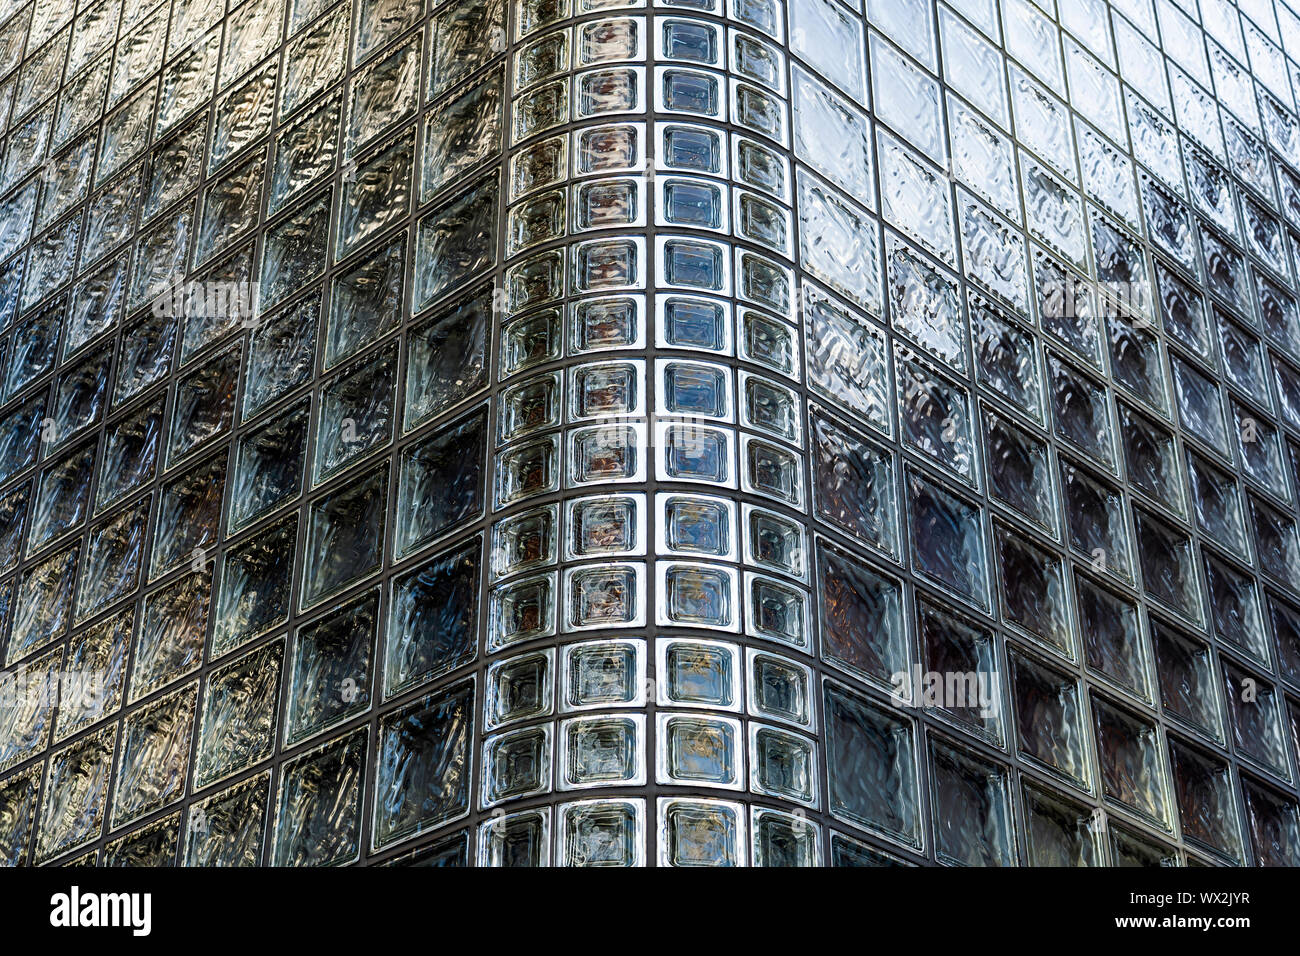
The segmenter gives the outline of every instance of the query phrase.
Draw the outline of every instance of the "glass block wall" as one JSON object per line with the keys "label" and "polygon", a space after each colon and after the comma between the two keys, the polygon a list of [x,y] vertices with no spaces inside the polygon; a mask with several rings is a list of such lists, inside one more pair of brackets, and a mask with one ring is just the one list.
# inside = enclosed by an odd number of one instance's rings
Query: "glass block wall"
{"label": "glass block wall", "polygon": [[17,864],[830,865],[1300,865],[1300,305],[1300,7],[1286,0],[258,0],[0,0],[0,862]]}

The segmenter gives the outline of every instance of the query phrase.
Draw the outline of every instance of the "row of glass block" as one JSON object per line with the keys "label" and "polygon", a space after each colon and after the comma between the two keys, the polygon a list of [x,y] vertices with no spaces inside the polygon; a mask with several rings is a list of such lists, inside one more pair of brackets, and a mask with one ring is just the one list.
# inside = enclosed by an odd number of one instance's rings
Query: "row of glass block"
{"label": "row of glass block", "polygon": [[731,643],[699,638],[659,637],[654,644],[656,678],[647,678],[648,652],[645,640],[635,638],[603,639],[540,649],[495,660],[488,668],[483,727],[489,732],[534,718],[616,708],[643,709],[650,701],[661,707],[686,707],[748,714],[761,720],[780,722],[808,732],[816,731],[816,719],[812,698],[812,671],[805,665],[767,649],[743,648]]}
{"label": "row of glass block", "polygon": [[658,557],[726,559],[805,581],[808,576],[806,536],[803,526],[770,510],[716,496],[663,493],[654,496],[653,541],[647,531],[647,498],[642,492],[573,498],[563,502],[563,531],[558,504],[518,513],[498,521],[493,530],[492,574],[494,579],[565,562],[603,556],[645,556],[648,545]]}

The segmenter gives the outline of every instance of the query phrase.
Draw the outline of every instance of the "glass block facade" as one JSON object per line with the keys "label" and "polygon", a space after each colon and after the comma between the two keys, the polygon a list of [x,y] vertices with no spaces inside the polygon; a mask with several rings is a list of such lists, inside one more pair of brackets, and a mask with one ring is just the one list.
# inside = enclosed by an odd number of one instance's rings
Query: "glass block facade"
{"label": "glass block facade", "polygon": [[0,0],[0,863],[127,865],[1300,865],[1300,4],[1267,0],[230,0]]}

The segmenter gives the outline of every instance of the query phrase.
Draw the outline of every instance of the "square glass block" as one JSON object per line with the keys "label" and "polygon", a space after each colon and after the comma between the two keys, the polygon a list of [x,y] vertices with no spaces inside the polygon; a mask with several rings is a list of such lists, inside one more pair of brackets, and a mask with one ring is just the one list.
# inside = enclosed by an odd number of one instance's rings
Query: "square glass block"
{"label": "square glass block", "polygon": [[288,619],[289,611],[289,595],[299,518],[293,515],[258,533],[252,538],[224,552],[210,656],[216,658],[263,634]]}
{"label": "square glass block", "polygon": [[568,530],[564,549],[566,559],[583,559],[604,554],[644,554],[646,550],[645,529],[645,498],[640,495],[617,496],[612,495],[573,500],[566,503],[566,526]]}
{"label": "square glass block", "polygon": [[615,349],[644,347],[644,301],[642,296],[615,296],[580,300],[571,306],[569,335],[572,351],[576,353]]}
{"label": "square glass block", "polygon": [[1129,533],[1120,492],[1114,489],[1062,458],[1058,459],[1061,473],[1062,497],[1071,546],[1083,554],[1096,571],[1110,573],[1127,582],[1132,580],[1133,572],[1129,543]]}
{"label": "square glass block", "polygon": [[1170,740],[1171,778],[1176,799],[1184,838],[1198,846],[1207,848],[1231,861],[1240,862],[1243,857],[1242,835],[1229,766],[1193,747]]}
{"label": "square glass block", "polygon": [[645,784],[645,716],[640,714],[575,718],[561,722],[559,731],[560,763],[559,790],[584,789],[602,786],[636,786]]}
{"label": "square glass block", "polygon": [[188,687],[141,707],[126,717],[123,723],[110,827],[119,827],[179,800],[183,795],[189,768],[190,751],[193,734],[197,686],[197,682]]}
{"label": "square glass block", "polygon": [[614,482],[633,482],[643,480],[646,454],[645,425],[640,423],[623,425],[603,425],[576,429],[568,433],[568,453],[569,473],[567,482],[570,486]]}
{"label": "square glass block", "polygon": [[220,781],[265,759],[273,750],[278,719],[277,709],[280,697],[280,675],[285,646],[284,639],[276,639],[213,671],[206,683],[203,699],[198,746],[196,750],[193,787],[199,789]]}
{"label": "square glass block", "polygon": [[1000,522],[995,522],[995,550],[1001,577],[1001,600],[1004,620],[1026,632],[1072,660],[1075,655],[1068,604],[1067,588],[1061,559],[1011,530]]}
{"label": "square glass block", "polygon": [[39,818],[33,856],[33,861],[44,862],[83,846],[100,835],[108,811],[107,800],[118,728],[113,725],[81,738],[52,757],[46,774],[45,795]]}
{"label": "square glass block", "polygon": [[751,807],[751,845],[752,865],[759,867],[816,867],[821,865],[820,826],[809,824],[803,815],[789,814],[764,808]]}
{"label": "square glass block", "polygon": [[176,387],[167,456],[168,468],[174,465],[203,445],[230,429],[234,416],[241,359],[241,346],[237,343],[233,348],[227,349],[179,380]]}
{"label": "square glass block", "polygon": [[659,783],[731,789],[741,789],[744,785],[744,745],[739,722],[727,718],[677,714],[658,714],[657,721],[658,754],[657,761],[657,779]]}
{"label": "square glass block", "polygon": [[659,865],[695,867],[738,867],[746,865],[748,848],[747,829],[744,809],[741,804],[715,800],[672,798],[660,798],[658,802],[658,827]]}
{"label": "square glass block", "polygon": [[325,339],[324,369],[330,369],[376,340],[401,321],[404,286],[403,272],[407,247],[404,234],[399,236],[367,254],[356,264],[332,280],[331,306]]}
{"label": "square glass block", "polygon": [[499,816],[479,825],[478,844],[478,867],[545,867],[550,865],[551,851],[550,823],[551,819],[550,807],[539,810],[530,810]]}
{"label": "square glass block", "polygon": [[749,729],[750,788],[755,791],[809,806],[816,806],[819,792],[817,762],[814,745],[811,740],[779,728],[751,723]]}
{"label": "square glass block", "polygon": [[913,703],[939,711],[963,727],[985,736],[1000,746],[1004,739],[1002,677],[993,636],[987,629],[967,619],[960,618],[926,601],[918,601],[917,622],[923,673],[955,676],[941,689],[930,683],[927,676],[918,681],[913,673],[910,688],[894,674],[894,704],[901,704],[905,698],[898,690],[910,690]]}
{"label": "square glass block", "polygon": [[907,670],[910,658],[904,621],[902,617],[903,597],[901,584],[872,571],[859,557],[819,541],[817,562],[818,572],[819,613],[822,637],[821,652],[825,658],[868,680],[888,685],[897,672]]}
{"label": "square glass block", "polygon": [[385,699],[426,682],[471,660],[477,652],[480,614],[478,589],[482,560],[482,538],[476,537],[437,556],[394,580],[385,651]]}
{"label": "square glass block", "polygon": [[491,310],[486,289],[482,294],[433,315],[412,331],[406,371],[404,429],[408,431],[449,409],[486,385],[488,372],[487,350]]}
{"label": "square glass block", "polygon": [[132,666],[128,702],[133,702],[198,669],[201,665],[209,615],[211,582],[207,570],[201,570],[185,575],[147,596],[143,603]]}
{"label": "square glass block", "polygon": [[568,420],[575,421],[611,416],[620,417],[638,416],[644,413],[645,373],[644,365],[639,362],[613,362],[578,366],[570,371]]}
{"label": "square glass block", "polygon": [[645,801],[634,800],[586,800],[562,805],[558,812],[558,835],[559,863],[564,866],[603,867],[619,866],[632,867],[645,866]]}
{"label": "square glass block", "polygon": [[497,661],[490,666],[487,673],[484,718],[486,728],[491,729],[525,719],[550,714],[554,708],[555,649],[545,650]]}
{"label": "square glass block", "polygon": [[[282,770],[275,810],[271,859],[276,866],[325,866],[346,864],[357,859],[360,855],[362,790],[366,771],[369,731],[363,728],[299,756],[288,762]],[[389,719],[395,723],[401,715],[395,712]]]}
{"label": "square glass block", "polygon": [[559,520],[556,505],[514,515],[498,522],[493,529],[492,560],[493,577],[502,577],[541,566],[555,563],[558,554]]}
{"label": "square glass block", "polygon": [[554,573],[528,578],[499,586],[490,594],[490,616],[488,645],[490,650],[496,650],[514,643],[553,634],[556,627],[558,588]]}
{"label": "square glass block", "polygon": [[147,496],[90,531],[77,592],[77,619],[81,620],[117,601],[135,588],[139,582],[150,502]]}
{"label": "square glass block", "polygon": [[1077,680],[1023,653],[1009,653],[1011,695],[1016,728],[1014,736],[1018,751],[1085,791],[1092,791],[1092,777],[1083,738],[1082,707]]}
{"label": "square glass block", "polygon": [[926,479],[918,472],[908,469],[907,480],[913,561],[917,570],[983,609],[989,608],[988,577],[985,543],[985,519],[979,508]]}
{"label": "square glass block", "polygon": [[242,781],[195,804],[190,808],[184,833],[182,849],[182,864],[186,866],[258,866],[261,861],[270,777],[269,771]]}
{"label": "square glass block", "polygon": [[661,625],[684,625],[734,631],[739,627],[740,616],[737,574],[733,569],[707,565],[670,564],[661,562],[658,566],[660,602],[656,609],[657,619]]}
{"label": "square glass block", "polygon": [[375,787],[377,796],[374,809],[372,844],[377,849],[386,847],[459,817],[468,810],[471,798],[470,780],[472,729],[475,706],[475,683],[469,680],[417,700],[387,715],[380,723]]}
{"label": "square glass block", "polygon": [[674,705],[735,711],[741,709],[740,688],[741,663],[736,645],[709,641],[661,640],[656,642],[656,674],[655,688],[659,705]]}
{"label": "square glass block", "polygon": [[1057,534],[1057,510],[1050,492],[1051,484],[1050,460],[1047,443],[986,408],[984,415],[985,444],[990,495],[1039,527],[1053,537]]}
{"label": "square glass block", "polygon": [[250,336],[242,412],[243,419],[247,420],[276,399],[301,385],[311,377],[315,368],[316,341],[321,305],[320,293],[312,293],[271,317],[258,322]]}
{"label": "square glass block", "polygon": [[386,346],[341,372],[337,377],[322,386],[317,423],[312,483],[319,484],[373,450],[385,445],[392,439],[398,356],[397,343],[390,341]]}
{"label": "square glass block", "polygon": [[1007,866],[1016,864],[1009,771],[1004,767],[973,758],[961,749],[930,738],[931,783],[934,805],[936,852],[940,859],[955,865],[982,866]]}
{"label": "square glass block", "polygon": [[1023,787],[1026,822],[1026,850],[1032,866],[1105,866],[1100,840],[1103,832],[1101,817],[1087,808],[1052,791],[1026,782]]}
{"label": "square glass block", "polygon": [[813,685],[811,673],[806,666],[772,653],[751,648],[746,650],[748,709],[751,715],[780,721],[813,730],[815,723],[811,696]]}
{"label": "square glass block", "polygon": [[773,578],[746,572],[744,581],[745,609],[748,633],[800,647],[808,646],[808,599],[805,592],[787,585]]}
{"label": "square glass block", "polygon": [[293,643],[287,676],[289,684],[284,722],[284,740],[290,745],[299,743],[336,725],[352,715],[364,712],[371,704],[379,595],[372,591],[357,599],[331,609],[325,616],[299,629]]}
{"label": "square glass block", "polygon": [[1165,782],[1168,778],[1157,728],[1143,719],[1115,706],[1093,694],[1091,702],[1094,719],[1099,767],[1104,795],[1154,823],[1163,829],[1171,829]]}
{"label": "square glass block", "polygon": [[645,649],[643,642],[632,640],[621,640],[584,643],[566,646],[561,661],[561,712],[569,712],[598,708],[644,705],[647,691]]}
{"label": "square glass block", "polygon": [[922,825],[914,725],[908,720],[889,712],[838,685],[829,682],[824,687],[829,783],[827,798],[831,812],[908,847],[920,848]]}
{"label": "square glass block", "polygon": [[724,558],[732,557],[737,551],[734,505],[722,499],[682,495],[660,495],[657,499],[657,506],[660,512],[661,539],[658,547],[665,552],[689,556],[713,556]]}
{"label": "square glass block", "polygon": [[469,523],[483,511],[486,496],[484,471],[487,446],[487,412],[478,412],[436,431],[424,440],[405,449],[400,458],[397,500],[398,532],[394,546],[397,557],[403,557],[461,525]]}
{"label": "square glass block", "polygon": [[489,807],[502,802],[546,792],[551,787],[551,760],[552,742],[550,725],[544,724],[487,738],[483,745],[483,760],[484,770],[480,802],[483,807]]}
{"label": "square glass block", "polygon": [[309,418],[308,403],[304,401],[292,407],[255,431],[246,434],[237,442],[236,460],[227,533],[233,533],[298,495],[302,491]]}
{"label": "square glass block", "polygon": [[44,647],[64,632],[70,623],[72,612],[73,590],[78,549],[75,547],[44,560],[24,573],[17,587],[14,618],[10,634],[6,662],[12,663]]}
{"label": "square glass block", "polygon": [[69,673],[84,675],[83,684],[60,700],[54,731],[55,742],[66,738],[116,711],[121,705],[126,676],[126,664],[135,617],[134,609],[127,608],[80,632],[71,638],[65,667]]}
{"label": "square glass block", "polygon": [[388,468],[384,466],[365,475],[356,481],[317,500],[310,507],[307,521],[301,604],[304,610],[379,568],[382,560],[383,532],[388,493]]}

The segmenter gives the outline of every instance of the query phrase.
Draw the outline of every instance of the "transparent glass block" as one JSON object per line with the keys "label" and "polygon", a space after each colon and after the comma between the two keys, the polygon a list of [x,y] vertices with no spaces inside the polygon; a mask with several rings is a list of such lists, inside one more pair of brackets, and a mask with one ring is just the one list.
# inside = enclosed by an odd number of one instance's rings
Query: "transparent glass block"
{"label": "transparent glass block", "polygon": [[183,796],[189,765],[197,689],[197,683],[144,706],[130,714],[123,721],[110,827],[119,827],[178,800]]}
{"label": "transparent glass block", "polygon": [[[569,531],[565,546],[566,557],[582,558],[605,554],[638,554],[646,552],[643,507],[643,498],[604,496],[599,498],[581,499],[568,504],[566,522]],[[554,544],[548,533],[549,553],[554,556]]]}
{"label": "transparent glass block", "polygon": [[110,605],[134,590],[140,577],[150,500],[145,498],[132,507],[107,520],[88,535],[77,595],[77,619],[82,620]]}
{"label": "transparent glass block", "polygon": [[940,36],[943,55],[945,80],[955,89],[1001,126],[1009,128],[1006,82],[1002,56],[995,45],[991,44],[945,8],[940,8]]}
{"label": "transparent glass block", "polygon": [[1064,510],[1069,534],[1069,543],[1089,560],[1094,570],[1111,573],[1126,581],[1131,581],[1133,574],[1128,531],[1121,494],[1100,482],[1062,458],[1060,464]]}
{"label": "transparent glass block", "polygon": [[285,717],[285,740],[291,743],[299,743],[338,724],[350,716],[363,712],[370,706],[379,594],[373,591],[335,609],[324,617],[300,629],[294,641],[288,676],[289,684]]}
{"label": "transparent glass block", "polygon": [[126,608],[73,636],[70,642],[65,667],[69,674],[94,675],[91,682],[75,688],[75,692],[61,696],[54,730],[54,741],[62,740],[117,711],[121,704],[126,675],[126,664],[135,617],[133,609]]}
{"label": "transparent glass block", "polygon": [[829,774],[828,804],[832,813],[910,847],[920,847],[922,822],[916,766],[915,731],[913,723],[881,708],[835,683],[826,683],[824,695],[827,759]]}
{"label": "transparent glass block", "polygon": [[434,556],[431,560],[394,580],[385,651],[385,698],[426,682],[473,659],[477,651],[479,611],[478,585],[481,566],[481,543],[477,538]]}
{"label": "transparent glass block", "polygon": [[734,556],[736,547],[733,510],[724,500],[668,495],[659,498],[662,514],[662,549],[670,553],[728,558]]}
{"label": "transparent glass block", "polygon": [[645,701],[645,671],[644,648],[639,641],[585,643],[569,647],[564,651],[561,710],[570,711],[602,707],[636,705]]}
{"label": "transparent glass block", "polygon": [[331,188],[320,193],[268,230],[263,241],[260,293],[261,308],[267,310],[324,273],[326,262],[326,240],[333,194]]}
{"label": "transparent glass block", "polygon": [[316,339],[321,305],[319,293],[314,293],[257,325],[249,338],[242,413],[245,419],[250,418],[266,405],[305,382],[315,370]]}
{"label": "transparent glass block", "polygon": [[1190,538],[1139,509],[1135,509],[1134,516],[1137,549],[1141,559],[1143,580],[1146,593],[1181,613],[1188,621],[1199,624],[1202,617],[1202,599]]}
{"label": "transparent glass block", "polygon": [[270,776],[269,771],[240,782],[192,806],[189,813],[182,854],[182,863],[186,866],[257,866],[261,859]]}
{"label": "transparent glass block", "polygon": [[487,738],[483,744],[484,771],[480,804],[487,806],[548,791],[551,783],[551,737],[549,725],[544,725]]}
{"label": "transparent glass block", "polygon": [[658,782],[721,787],[733,789],[742,786],[743,753],[738,722],[727,719],[665,714],[658,717],[659,755],[657,773]]}
{"label": "transparent glass block", "polygon": [[268,643],[216,670],[208,677],[204,693],[198,746],[195,757],[193,788],[198,789],[220,781],[268,757],[274,747],[284,639]]}
{"label": "transparent glass block", "polygon": [[1081,634],[1083,638],[1085,660],[1088,666],[1144,700],[1150,700],[1148,655],[1136,605],[1095,583],[1077,572],[1074,579]]}
{"label": "transparent glass block", "polygon": [[593,800],[563,805],[560,811],[558,843],[561,855],[561,866],[644,866],[644,802],[639,800]]}
{"label": "transparent glass block", "polygon": [[[369,730],[363,728],[295,758],[283,768],[277,796],[271,854],[271,860],[276,866],[333,865],[348,863],[360,854],[361,790],[366,771]],[[401,715],[394,713],[389,721],[396,721]]]}
{"label": "transparent glass block", "polygon": [[995,523],[996,553],[1001,571],[1003,616],[1006,621],[1021,628],[1070,658],[1074,657],[1072,631],[1065,578],[1059,558],[999,524]]}
{"label": "transparent glass block", "polygon": [[417,225],[416,259],[417,263],[414,311],[420,311],[450,289],[464,284],[494,261],[496,249],[497,190],[494,177],[491,182],[482,182],[428,214]]}
{"label": "transparent glass block", "polygon": [[[848,310],[838,305],[815,286],[806,284],[802,286],[805,305],[805,335],[810,345],[808,352],[808,373],[811,386],[823,395],[850,410],[887,435],[893,430],[888,408],[887,349],[883,333]],[[769,322],[775,332],[781,327]]]}
{"label": "transparent glass block", "polygon": [[1184,838],[1222,854],[1231,860],[1240,862],[1243,855],[1241,829],[1228,766],[1193,748],[1170,741],[1170,754],[1173,788],[1180,814],[1181,828]]}
{"label": "transparent glass block", "polygon": [[46,774],[45,793],[35,840],[34,861],[44,862],[82,846],[98,837],[102,831],[107,811],[107,799],[118,727],[110,725],[77,741],[53,756]]}
{"label": "transparent glass block", "polygon": [[282,116],[289,116],[320,91],[328,87],[341,77],[344,72],[351,15],[351,3],[340,5],[315,23],[312,28],[287,44],[284,52],[280,99],[280,112]]}
{"label": "transparent glass block", "polygon": [[358,249],[386,227],[406,215],[410,205],[414,143],[414,129],[409,130],[378,146],[374,151],[346,166],[340,196],[340,206],[336,248],[336,256],[341,259]]}
{"label": "transparent glass block", "polygon": [[341,122],[341,95],[335,94],[284,127],[278,135],[268,194],[268,215],[274,215],[332,168],[337,157]]}
{"label": "transparent glass block", "polygon": [[1083,789],[1090,790],[1092,778],[1083,738],[1083,711],[1076,679],[1018,652],[1008,653],[1011,676],[1011,692],[1016,728],[1015,740],[1020,753],[1029,757]]}
{"label": "transparent glass block", "polygon": [[303,608],[312,606],[331,594],[377,569],[382,561],[383,530],[388,488],[388,470],[386,465],[361,477],[349,485],[317,500],[311,506],[307,520],[301,604]]}
{"label": "transparent glass block", "polygon": [[10,664],[44,647],[63,633],[70,624],[78,547],[48,557],[23,573],[17,587],[14,604],[15,611],[5,661]]}
{"label": "transparent glass block", "polygon": [[289,596],[298,526],[297,515],[291,515],[224,553],[215,614],[210,656],[216,658],[263,634],[287,620],[289,613]]}
{"label": "transparent glass block", "polygon": [[823,543],[818,547],[818,604],[821,628],[821,652],[823,657],[881,685],[891,684],[893,674],[907,671],[911,658],[903,615],[902,592],[900,583],[876,572],[848,553]]}
{"label": "transparent glass block", "polygon": [[1025,782],[1023,788],[1027,834],[1026,838],[1028,858],[1034,866],[1101,866],[1105,863],[1100,843],[1101,828],[1091,811],[1076,803],[1062,798],[1054,792]]}
{"label": "transparent glass block", "polygon": [[1009,775],[1006,769],[972,757],[961,750],[930,738],[930,755],[938,857],[952,864],[972,866],[1003,866],[1016,864],[1014,844]]}
{"label": "transparent glass block", "polygon": [[313,484],[318,484],[392,439],[397,368],[397,343],[391,342],[367,358],[350,366],[322,387],[316,432]]}
{"label": "transparent glass block", "polygon": [[304,402],[291,408],[262,427],[241,437],[236,446],[228,533],[236,531],[300,493],[302,488],[309,415],[308,404]]}
{"label": "transparent glass block", "polygon": [[645,782],[644,733],[644,715],[631,715],[614,717],[584,717],[567,720],[560,724],[560,772],[559,787],[567,790],[610,785],[639,785]]}
{"label": "transparent glass block", "polygon": [[1094,694],[1091,701],[1095,724],[1098,757],[1104,796],[1115,800],[1164,829],[1170,829],[1168,800],[1164,785],[1167,775],[1162,757],[1159,736],[1155,726],[1102,700]]}
{"label": "transparent glass block", "polygon": [[565,587],[568,625],[572,628],[635,626],[645,618],[643,567],[608,565],[603,568],[582,568],[566,572]]}
{"label": "transparent glass block", "polygon": [[550,808],[540,810],[531,810],[498,817],[479,825],[478,867],[544,867],[550,865]]}
{"label": "transparent glass block", "polygon": [[1044,489],[1050,489],[1050,468],[1047,444],[1013,424],[1009,420],[986,409],[984,415],[984,430],[990,495],[1004,503],[1054,537],[1057,529],[1056,510],[1051,493],[1044,493]]}
{"label": "transparent glass block", "polygon": [[907,349],[897,349],[895,355],[895,379],[898,392],[900,431],[902,439],[970,483],[976,483],[976,469],[971,402],[966,390],[942,376],[931,366],[923,362]]}
{"label": "transparent glass block", "polygon": [[865,102],[866,92],[864,53],[866,48],[862,23],[846,10],[827,0],[792,3],[789,8],[790,49],[809,63],[817,63],[829,80],[858,102]]}
{"label": "transparent glass block", "polygon": [[[880,35],[873,33],[870,40],[870,53],[872,64],[873,102],[876,116],[903,135],[909,142],[936,163],[943,165],[947,162],[946,138],[940,104],[939,85],[882,39]],[[890,36],[904,44],[913,33],[913,28]]]}
{"label": "transparent glass block", "polygon": [[1099,463],[1113,471],[1116,467],[1115,440],[1111,417],[1109,393],[1105,388],[1073,368],[1052,352],[1048,352],[1047,361],[1056,431],[1058,436],[1070,442]]}
{"label": "transparent glass block", "polygon": [[[508,39],[505,30],[506,4],[501,0],[475,0],[467,4],[458,4],[441,11],[433,18],[429,72],[426,95],[432,101],[459,83],[495,55],[505,51]],[[521,19],[517,25],[517,36],[521,37],[540,26],[540,22],[527,22]]]}
{"label": "transparent glass block", "polygon": [[986,566],[984,520],[977,507],[951,494],[910,469],[906,479],[909,505],[913,560],[916,569],[972,601],[980,608],[989,608],[988,570]]}
{"label": "transparent glass block", "polygon": [[[468,809],[470,798],[470,734],[475,706],[474,684],[467,682],[418,700],[386,717],[380,724],[374,819],[374,842],[377,847],[392,844],[456,818]],[[408,799],[418,793],[419,799]]]}
{"label": "transparent glass block", "polygon": [[894,704],[913,696],[913,703],[931,709],[937,709],[967,729],[983,735],[1000,746],[1004,739],[1002,683],[993,634],[986,629],[949,614],[927,601],[918,605],[917,620],[923,670],[926,674],[961,675],[961,681],[935,688],[927,678],[897,673],[891,676]]}
{"label": "transparent glass block", "polygon": [[554,650],[548,649],[539,653],[527,654],[494,663],[489,669],[486,680],[485,725],[490,729],[520,720],[551,713],[553,709]]}
{"label": "transparent glass block", "polygon": [[151,563],[150,580],[155,579],[166,571],[186,562],[198,569],[209,559],[206,550],[217,538],[224,489],[227,455],[223,452],[187,469],[162,487],[155,527]]}
{"label": "transparent glass block", "polygon": [[878,314],[882,311],[879,242],[874,220],[849,205],[836,194],[802,172],[799,177],[800,259],[805,269],[860,307]]}

